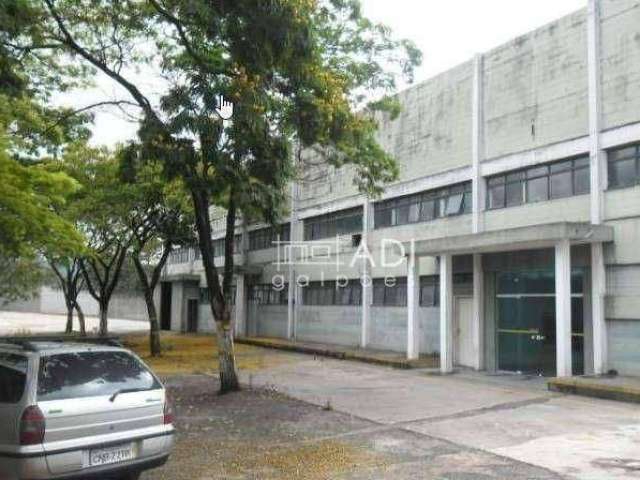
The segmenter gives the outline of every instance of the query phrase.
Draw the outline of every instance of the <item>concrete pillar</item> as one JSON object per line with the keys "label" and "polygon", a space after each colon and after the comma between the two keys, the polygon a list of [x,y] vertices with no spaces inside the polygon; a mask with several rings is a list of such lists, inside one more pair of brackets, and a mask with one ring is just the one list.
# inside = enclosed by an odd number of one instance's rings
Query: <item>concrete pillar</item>
{"label": "concrete pillar", "polygon": [[452,257],[450,254],[440,255],[440,367],[442,373],[451,373],[453,370],[453,272]]}
{"label": "concrete pillar", "polygon": [[247,309],[246,286],[246,278],[244,274],[236,274],[236,281],[235,304],[235,336],[238,337],[247,336]]}
{"label": "concrete pillar", "polygon": [[484,298],[485,294],[484,287],[484,274],[482,264],[482,254],[473,254],[473,312],[474,316],[473,321],[473,342],[475,362],[474,367],[477,370],[482,370],[484,367],[484,352],[485,348],[484,343]]}
{"label": "concrete pillar", "polygon": [[592,292],[591,296],[592,316],[593,360],[594,361],[593,372],[596,375],[601,375],[607,373],[607,350],[608,344],[605,311],[606,277],[603,249],[602,243],[595,243],[591,245],[591,286]]}
{"label": "concrete pillar", "polygon": [[473,221],[473,233],[478,233],[484,230],[483,213],[485,209],[486,193],[485,182],[481,175],[481,171],[480,167],[484,154],[484,102],[483,71],[484,59],[482,55],[477,55],[474,60],[473,98],[472,117],[472,189],[473,205],[472,209]]}
{"label": "concrete pillar", "polygon": [[407,359],[414,360],[419,358],[419,341],[420,333],[419,310],[419,293],[420,283],[419,260],[415,255],[414,249],[412,244],[411,251],[407,259],[407,311],[408,315],[407,328]]}
{"label": "concrete pillar", "polygon": [[[371,263],[366,257],[363,261],[361,277],[362,295],[361,337],[360,342],[361,349],[367,348],[370,340],[370,320],[372,297]],[[369,249],[369,244],[368,242],[369,232],[373,228],[372,203],[366,198],[363,205],[363,218],[362,243]]]}
{"label": "concrete pillar", "polygon": [[557,377],[568,377],[572,376],[572,338],[571,279],[571,248],[569,240],[563,240],[556,245],[555,250],[555,285],[556,307],[556,341]]}
{"label": "concrete pillar", "polygon": [[297,300],[297,276],[295,268],[296,258],[296,244],[302,240],[300,224],[298,220],[297,204],[298,192],[298,186],[296,182],[292,182],[291,187],[290,220],[290,245],[282,245],[281,252],[289,252],[285,257],[288,267],[288,291],[287,338],[291,340],[295,339],[296,332]]}
{"label": "concrete pillar", "polygon": [[600,0],[589,0],[587,25],[588,31],[588,90],[589,112],[589,130],[591,189],[590,215],[592,224],[599,224],[603,221],[604,201],[604,191],[607,187],[606,182],[607,175],[606,152],[602,150],[600,137],[602,129],[601,112],[601,29]]}

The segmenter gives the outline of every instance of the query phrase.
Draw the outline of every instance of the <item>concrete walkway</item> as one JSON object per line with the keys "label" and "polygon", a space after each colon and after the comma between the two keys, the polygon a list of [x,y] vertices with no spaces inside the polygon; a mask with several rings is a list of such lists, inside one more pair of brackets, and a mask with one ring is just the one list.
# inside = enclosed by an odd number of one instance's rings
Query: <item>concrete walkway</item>
{"label": "concrete walkway", "polygon": [[513,376],[489,376],[465,372],[446,377],[429,375],[426,371],[414,370],[405,371],[351,362],[293,354],[296,358],[296,362],[288,362],[261,372],[243,375],[243,381],[274,388],[295,398],[319,405],[329,405],[335,410],[374,422],[378,429],[401,429],[517,460],[548,469],[567,478],[591,480],[640,479],[640,410],[637,405],[571,396],[547,391],[545,379]]}
{"label": "concrete walkway", "polygon": [[[12,312],[0,311],[0,336],[21,335],[48,334],[59,333],[64,332],[66,323],[66,315],[54,315],[35,313]],[[148,330],[148,326],[147,322],[109,318],[109,329],[111,334],[126,333]],[[99,325],[99,321],[97,317],[91,316],[86,316],[86,328],[88,333],[97,332]],[[77,332],[79,329],[77,317],[74,317],[74,328]]]}

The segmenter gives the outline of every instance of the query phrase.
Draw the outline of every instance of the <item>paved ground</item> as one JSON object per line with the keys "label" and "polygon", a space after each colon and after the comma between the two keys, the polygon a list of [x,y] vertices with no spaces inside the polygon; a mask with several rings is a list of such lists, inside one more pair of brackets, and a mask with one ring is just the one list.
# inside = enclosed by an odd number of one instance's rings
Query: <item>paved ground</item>
{"label": "paved ground", "polygon": [[[539,466],[563,476],[588,480],[640,479],[640,409],[637,405],[549,393],[542,379],[510,376],[493,376],[465,373],[444,377],[429,375],[423,371],[400,371],[368,365],[309,357],[299,355],[296,362],[288,362],[264,371],[243,376],[245,381],[257,386],[269,386],[298,399],[318,405],[330,404],[335,410],[395,430],[420,434],[430,441],[435,438],[449,442],[460,448],[468,448]],[[484,478],[479,475],[465,478]]]}
{"label": "paved ground", "polygon": [[[0,336],[19,334],[59,333],[64,331],[66,323],[66,315],[54,315],[44,314],[0,311]],[[147,329],[147,323],[145,322],[109,318],[109,328],[112,333],[121,333],[143,331]],[[93,316],[87,316],[86,323],[87,332],[97,332],[99,324],[98,318]],[[78,330],[77,318],[74,318],[74,328]]]}
{"label": "paved ground", "polygon": [[478,479],[555,480],[563,477],[548,470],[410,430],[401,425],[388,425],[292,399],[269,389],[257,391],[249,390],[221,397],[215,395],[215,378],[204,376],[184,376],[168,380],[168,384],[177,403],[178,442],[174,453],[166,467],[145,474],[143,480],[277,479],[334,480],[392,479],[397,480],[432,479],[463,480]]}

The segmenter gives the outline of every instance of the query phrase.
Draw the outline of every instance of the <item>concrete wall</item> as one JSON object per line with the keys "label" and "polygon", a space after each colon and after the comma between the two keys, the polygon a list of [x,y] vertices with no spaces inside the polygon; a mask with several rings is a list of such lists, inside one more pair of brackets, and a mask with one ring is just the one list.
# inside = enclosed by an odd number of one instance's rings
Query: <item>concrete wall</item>
{"label": "concrete wall", "polygon": [[[4,305],[0,305],[0,309],[7,311],[14,311],[66,315],[67,311],[62,291],[48,287],[42,287],[34,298],[22,301],[17,301]],[[113,318],[143,321],[148,321],[148,315],[145,301],[141,293],[134,295],[127,295],[120,293],[114,293],[109,306],[109,318]],[[86,290],[78,295],[78,300],[86,316],[98,316],[99,308],[97,302]],[[160,314],[159,306],[160,288],[156,288],[155,294],[157,313]]]}
{"label": "concrete wall", "polygon": [[285,305],[257,305],[250,302],[247,313],[248,325],[248,332],[249,336],[258,336],[276,338],[287,338],[288,307]]}
{"label": "concrete wall", "polygon": [[610,128],[639,121],[640,104],[640,2],[636,0],[602,0],[602,92],[603,106],[602,111],[604,128]]}
{"label": "concrete wall", "polygon": [[608,332],[609,368],[617,370],[620,374],[627,375],[640,375],[640,321],[636,320],[608,320]]}
{"label": "concrete wall", "polygon": [[299,305],[296,335],[297,340],[314,342],[329,343],[347,346],[357,346],[360,340],[361,308],[356,306],[347,307],[341,306],[319,306]]}
{"label": "concrete wall", "polygon": [[[371,348],[401,352],[407,352],[407,309],[403,307],[385,307],[371,306],[370,344]],[[419,337],[421,354],[430,354],[439,352],[439,308],[433,308],[419,307],[420,331]]]}
{"label": "concrete wall", "polygon": [[588,134],[587,69],[586,12],[582,10],[515,39],[487,53],[484,60],[485,112],[486,151],[485,158],[491,158],[538,147],[544,145]]}

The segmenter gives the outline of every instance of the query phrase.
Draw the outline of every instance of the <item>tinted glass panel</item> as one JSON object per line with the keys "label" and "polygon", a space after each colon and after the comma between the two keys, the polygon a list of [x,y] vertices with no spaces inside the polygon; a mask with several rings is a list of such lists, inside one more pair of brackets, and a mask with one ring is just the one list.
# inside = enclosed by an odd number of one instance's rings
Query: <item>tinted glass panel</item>
{"label": "tinted glass panel", "polygon": [[489,191],[489,208],[493,209],[498,208],[503,208],[505,205],[505,186],[498,186],[492,187]]}
{"label": "tinted glass panel", "polygon": [[573,182],[572,173],[571,170],[559,173],[552,174],[550,182],[551,184],[551,198],[561,198],[571,196],[573,191]]}
{"label": "tinted glass panel", "polygon": [[609,165],[609,180],[612,187],[621,187],[633,185],[636,183],[636,159],[630,159],[628,160],[623,160],[615,162],[611,162]]}
{"label": "tinted glass panel", "polygon": [[19,355],[0,353],[0,403],[15,403],[19,401],[23,395],[26,381],[27,365],[27,358]]}
{"label": "tinted glass panel", "polygon": [[507,206],[515,206],[523,204],[523,188],[521,182],[507,184],[506,189],[506,202]]}
{"label": "tinted glass panel", "polygon": [[548,177],[542,177],[527,181],[527,202],[535,202],[548,200],[549,196],[548,187]]}
{"label": "tinted glass panel", "polygon": [[80,353],[54,355],[42,358],[38,381],[38,401],[44,401],[112,395],[119,390],[128,389],[150,390],[162,388],[150,372],[135,358],[124,352],[84,352]]}
{"label": "tinted glass panel", "polygon": [[582,168],[574,171],[574,192],[576,195],[590,193],[590,172],[589,168]]}

